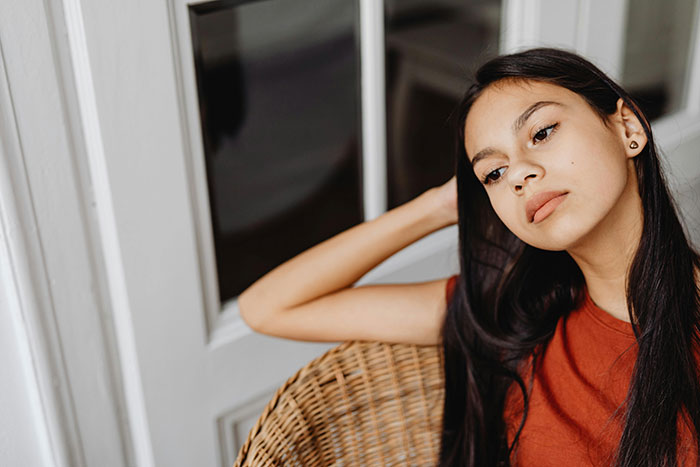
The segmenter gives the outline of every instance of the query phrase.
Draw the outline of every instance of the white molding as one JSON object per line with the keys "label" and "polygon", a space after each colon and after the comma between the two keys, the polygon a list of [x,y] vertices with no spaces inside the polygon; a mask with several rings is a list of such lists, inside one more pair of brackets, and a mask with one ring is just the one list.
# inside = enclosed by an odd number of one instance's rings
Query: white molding
{"label": "white molding", "polygon": [[577,24],[575,42],[575,50],[580,52],[585,50],[591,36],[589,27],[591,20],[592,0],[578,0]]}
{"label": "white molding", "polygon": [[253,332],[240,317],[237,299],[231,299],[224,303],[222,310],[219,315],[214,328],[210,334],[208,344],[208,349],[213,350],[227,345],[238,339],[251,334]]}
{"label": "white molding", "polygon": [[109,290],[121,365],[121,373],[124,386],[127,409],[129,418],[131,439],[137,464],[144,467],[153,466],[154,462],[137,355],[131,315],[114,212],[105,153],[103,145],[86,39],[80,0],[64,0],[63,5],[76,89],[88,165],[91,177]]}
{"label": "white molding", "polygon": [[540,16],[541,0],[504,0],[502,4],[500,40],[500,54],[513,53],[525,48],[537,45],[539,41]]}
{"label": "white molding", "polygon": [[386,129],[385,88],[384,6],[383,1],[369,0],[359,0],[360,24],[359,32],[360,36],[362,124],[362,154],[363,192],[365,220],[374,219],[386,211],[387,207]]}
{"label": "white molding", "polygon": [[199,287],[209,345],[215,346],[225,335],[227,340],[234,339],[241,335],[237,330],[243,323],[236,309],[227,308],[220,303],[216,262],[203,144],[201,132],[195,70],[193,61],[192,40],[187,7],[202,2],[183,0],[169,0],[166,4],[168,9],[170,36],[173,52],[174,73],[176,82],[181,125],[189,196],[195,227],[194,231],[197,244],[197,258],[199,269]]}
{"label": "white molding", "polygon": [[694,13],[693,30],[691,34],[691,45],[688,56],[688,70],[686,87],[685,106],[685,110],[696,119],[700,119],[700,4],[696,3],[696,8]]}
{"label": "white molding", "polygon": [[70,408],[72,403],[53,314],[53,309],[46,282],[46,272],[43,265],[39,238],[31,204],[31,197],[23,162],[22,147],[15,121],[14,107],[9,88],[2,45],[0,44],[0,223],[0,259],[0,284],[10,303],[9,309],[2,311],[10,314],[15,327],[25,370],[31,373],[32,380],[28,381],[29,397],[36,411],[32,414],[37,432],[36,448],[48,466],[71,466],[80,462],[80,442],[75,418]]}

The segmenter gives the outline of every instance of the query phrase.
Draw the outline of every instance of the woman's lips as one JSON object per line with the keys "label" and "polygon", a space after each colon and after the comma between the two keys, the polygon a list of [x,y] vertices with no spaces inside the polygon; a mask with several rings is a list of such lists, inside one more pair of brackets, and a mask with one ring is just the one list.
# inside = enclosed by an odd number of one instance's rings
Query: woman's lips
{"label": "woman's lips", "polygon": [[568,192],[562,191],[548,191],[533,195],[526,203],[526,212],[529,222],[534,223],[538,223],[550,215],[560,203],[564,201]]}

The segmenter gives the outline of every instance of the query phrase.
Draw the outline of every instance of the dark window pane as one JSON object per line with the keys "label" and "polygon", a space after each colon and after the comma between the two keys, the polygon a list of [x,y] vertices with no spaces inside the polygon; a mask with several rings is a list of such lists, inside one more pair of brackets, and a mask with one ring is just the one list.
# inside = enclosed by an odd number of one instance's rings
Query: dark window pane
{"label": "dark window pane", "polygon": [[233,298],[259,277],[279,264],[315,244],[363,220],[359,130],[359,74],[356,0],[268,0],[264,1],[219,1],[189,6],[206,165],[221,301]]}
{"label": "dark window pane", "polygon": [[472,72],[482,61],[497,54],[501,4],[501,0],[411,0],[385,0],[386,61],[388,206],[393,208],[411,199],[431,187],[447,181],[454,173],[454,135],[448,125],[448,119],[466,88]]}

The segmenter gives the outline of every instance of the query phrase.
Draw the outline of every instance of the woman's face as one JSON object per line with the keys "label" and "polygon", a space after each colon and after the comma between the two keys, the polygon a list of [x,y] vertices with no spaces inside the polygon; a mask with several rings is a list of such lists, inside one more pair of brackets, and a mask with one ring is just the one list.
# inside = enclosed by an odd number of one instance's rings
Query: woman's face
{"label": "woman's face", "polygon": [[[566,88],[544,82],[503,80],[492,84],[483,91],[472,105],[465,123],[465,149],[478,179],[482,182],[494,210],[507,227],[525,243],[545,250],[567,250],[575,247],[598,228],[615,227],[619,215],[627,216],[624,204],[639,195],[633,159],[646,145],[646,137],[639,121],[620,98],[616,113],[609,117],[607,126],[582,97]],[[635,149],[628,147],[632,139],[639,144]]]}

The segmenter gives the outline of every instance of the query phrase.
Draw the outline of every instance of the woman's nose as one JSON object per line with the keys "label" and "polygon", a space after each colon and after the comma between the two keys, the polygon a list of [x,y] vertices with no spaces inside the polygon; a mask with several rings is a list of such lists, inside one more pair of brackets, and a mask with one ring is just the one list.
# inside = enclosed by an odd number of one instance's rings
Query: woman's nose
{"label": "woman's nose", "polygon": [[542,178],[544,174],[544,170],[540,165],[527,161],[520,161],[514,164],[512,164],[508,173],[508,181],[512,189],[515,194],[522,194],[525,186],[534,180]]}

